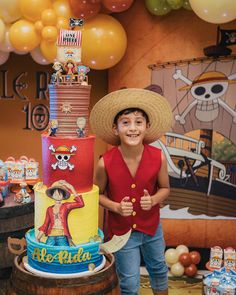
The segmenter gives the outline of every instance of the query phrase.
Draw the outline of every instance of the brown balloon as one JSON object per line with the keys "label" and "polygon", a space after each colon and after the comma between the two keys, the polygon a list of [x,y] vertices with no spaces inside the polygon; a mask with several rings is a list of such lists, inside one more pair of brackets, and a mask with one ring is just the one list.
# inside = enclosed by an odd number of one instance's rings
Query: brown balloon
{"label": "brown balloon", "polygon": [[100,3],[102,1],[100,0],[88,0],[89,2],[95,4],[96,3]]}
{"label": "brown balloon", "polygon": [[197,251],[191,251],[189,254],[190,257],[193,264],[199,264],[201,259],[201,256],[199,252]]}
{"label": "brown balloon", "polygon": [[134,0],[102,0],[102,3],[105,8],[112,12],[121,12],[125,11],[132,5],[133,1]]}
{"label": "brown balloon", "polygon": [[189,266],[192,262],[190,257],[189,253],[182,253],[179,257],[179,262],[185,267]]}
{"label": "brown balloon", "polygon": [[191,264],[187,267],[186,267],[184,272],[186,276],[190,277],[194,277],[195,276],[197,272],[197,268],[195,264]]}
{"label": "brown balloon", "polygon": [[70,5],[72,12],[75,17],[84,19],[85,20],[90,19],[98,14],[101,8],[101,3],[97,1],[95,2],[91,2],[91,0],[82,0],[84,1],[76,0],[69,0]]}

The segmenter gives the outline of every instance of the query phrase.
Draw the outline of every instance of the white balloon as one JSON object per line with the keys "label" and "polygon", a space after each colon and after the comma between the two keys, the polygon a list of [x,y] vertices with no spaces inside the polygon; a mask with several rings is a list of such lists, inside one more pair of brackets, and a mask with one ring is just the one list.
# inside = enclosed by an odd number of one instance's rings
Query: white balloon
{"label": "white balloon", "polygon": [[177,277],[181,277],[184,273],[184,269],[185,270],[183,265],[179,262],[176,263],[172,265],[170,270],[171,274],[172,274]]}
{"label": "white balloon", "polygon": [[13,51],[14,49],[10,41],[9,34],[10,26],[8,26],[10,25],[6,26],[5,34],[4,38],[2,42],[0,42],[0,51],[9,52]]}
{"label": "white balloon", "polygon": [[229,22],[235,19],[236,19],[236,1],[234,0],[189,0],[189,2],[193,11],[202,19],[210,23],[218,24],[225,23]]}
{"label": "white balloon", "polygon": [[6,27],[4,22],[0,17],[0,45],[2,41],[3,41],[5,33]]}
{"label": "white balloon", "polygon": [[171,265],[177,262],[178,260],[178,254],[177,250],[173,248],[168,248],[170,249],[166,250],[165,255],[165,259],[167,264],[170,265]]}
{"label": "white balloon", "polygon": [[189,250],[187,246],[183,245],[178,245],[176,248],[177,251],[179,256],[183,253],[189,253]]}
{"label": "white balloon", "polygon": [[13,52],[18,55],[25,55],[29,53],[29,52],[20,51],[15,49],[14,50]]}
{"label": "white balloon", "polygon": [[51,63],[52,62],[50,62],[43,56],[41,52],[40,47],[38,47],[36,48],[30,52],[30,54],[33,60],[37,63],[43,65],[47,65]]}
{"label": "white balloon", "polygon": [[9,57],[9,52],[4,52],[0,51],[0,65],[4,64],[8,59]]}

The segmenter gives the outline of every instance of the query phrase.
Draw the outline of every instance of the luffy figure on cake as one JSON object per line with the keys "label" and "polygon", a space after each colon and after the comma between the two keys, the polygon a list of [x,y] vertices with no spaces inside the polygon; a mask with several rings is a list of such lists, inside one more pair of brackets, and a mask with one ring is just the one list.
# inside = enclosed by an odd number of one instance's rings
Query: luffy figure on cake
{"label": "luffy figure on cake", "polygon": [[67,246],[74,245],[70,234],[68,225],[67,220],[69,212],[74,209],[84,207],[84,203],[81,195],[77,195],[74,200],[75,202],[62,203],[62,201],[68,199],[70,196],[70,189],[74,193],[75,191],[71,185],[64,181],[57,181],[49,188],[46,191],[47,196],[55,200],[55,204],[47,208],[45,220],[43,225],[39,229],[39,233],[36,240],[40,241],[44,233],[48,237],[46,243],[46,244],[54,246]]}

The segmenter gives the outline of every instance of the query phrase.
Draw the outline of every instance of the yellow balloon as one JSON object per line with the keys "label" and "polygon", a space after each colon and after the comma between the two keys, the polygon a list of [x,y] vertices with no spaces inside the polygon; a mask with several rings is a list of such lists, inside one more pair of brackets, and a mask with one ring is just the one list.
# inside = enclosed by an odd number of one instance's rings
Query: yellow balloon
{"label": "yellow balloon", "polygon": [[1,17],[5,22],[6,23],[10,23],[14,22],[20,18],[21,18],[22,15],[20,9],[19,0],[0,0],[0,13]]}
{"label": "yellow balloon", "polygon": [[72,12],[70,7],[69,2],[68,0],[58,0],[56,1],[52,4],[53,8],[57,15],[57,16],[61,16],[67,18],[69,23],[69,19],[72,15]]}
{"label": "yellow balloon", "polygon": [[42,12],[41,16],[41,20],[43,24],[43,25],[47,26],[51,26],[56,25],[57,21],[57,16],[56,12],[52,9],[46,9]]}
{"label": "yellow balloon", "polygon": [[41,19],[41,14],[45,9],[50,8],[51,4],[51,1],[49,0],[19,0],[20,2],[20,7],[22,14],[26,19],[34,22]]}
{"label": "yellow balloon", "polygon": [[1,18],[0,21],[0,43],[4,40],[5,36],[6,27],[5,24]]}
{"label": "yellow balloon", "polygon": [[32,50],[38,46],[40,42],[40,37],[37,33],[35,29],[34,24],[26,20],[20,20],[16,22],[10,27],[9,35],[11,44],[16,50],[24,52],[27,52]]}
{"label": "yellow balloon", "polygon": [[93,69],[107,69],[113,66],[119,62],[123,56],[126,50],[127,44],[127,38],[125,30],[122,26],[116,19],[111,16],[103,14],[98,14],[98,15],[85,23],[83,32],[82,43],[82,62],[86,65]]}
{"label": "yellow balloon", "polygon": [[42,54],[46,59],[47,60],[52,63],[56,61],[57,53],[57,51],[56,42],[47,42],[46,40],[42,40],[40,44],[40,49]]}
{"label": "yellow balloon", "polygon": [[232,20],[236,19],[236,1],[234,0],[189,0],[191,6],[193,11],[202,19],[210,23],[218,24],[225,23],[232,21]]}
{"label": "yellow balloon", "polygon": [[60,16],[57,18],[57,23],[56,25],[57,29],[69,29],[69,22],[67,18]]}
{"label": "yellow balloon", "polygon": [[58,32],[56,27],[52,26],[45,26],[42,31],[42,38],[47,41],[50,42],[56,41],[57,40]]}
{"label": "yellow balloon", "polygon": [[36,32],[41,34],[41,32],[44,26],[41,20],[37,20],[39,21],[36,21],[34,25],[35,27]]}

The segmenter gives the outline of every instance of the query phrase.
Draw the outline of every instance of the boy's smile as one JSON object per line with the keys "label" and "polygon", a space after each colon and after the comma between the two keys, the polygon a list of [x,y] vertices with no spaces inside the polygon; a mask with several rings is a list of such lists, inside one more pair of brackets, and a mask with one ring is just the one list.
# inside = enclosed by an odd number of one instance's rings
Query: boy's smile
{"label": "boy's smile", "polygon": [[141,112],[131,112],[133,113],[125,114],[121,115],[118,119],[117,123],[118,124],[113,126],[113,130],[116,135],[119,136],[121,143],[127,144],[128,145],[132,145],[136,146],[137,145],[142,144],[144,138],[147,130],[149,126],[145,118],[142,114]]}

